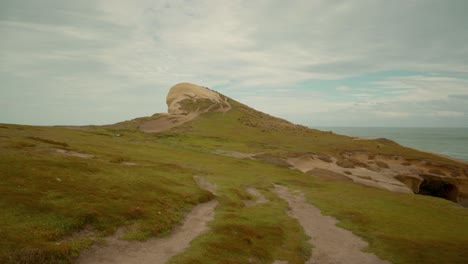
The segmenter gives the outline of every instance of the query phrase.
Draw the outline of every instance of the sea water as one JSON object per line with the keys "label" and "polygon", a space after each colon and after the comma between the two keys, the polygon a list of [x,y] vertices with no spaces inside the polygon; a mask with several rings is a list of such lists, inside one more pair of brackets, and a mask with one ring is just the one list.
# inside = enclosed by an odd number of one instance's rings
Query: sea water
{"label": "sea water", "polygon": [[318,127],[318,129],[326,131],[332,131],[337,134],[340,134],[365,138],[388,138],[404,146],[410,147],[425,151],[432,152],[452,157],[463,160],[468,161],[468,128],[420,128],[398,127]]}

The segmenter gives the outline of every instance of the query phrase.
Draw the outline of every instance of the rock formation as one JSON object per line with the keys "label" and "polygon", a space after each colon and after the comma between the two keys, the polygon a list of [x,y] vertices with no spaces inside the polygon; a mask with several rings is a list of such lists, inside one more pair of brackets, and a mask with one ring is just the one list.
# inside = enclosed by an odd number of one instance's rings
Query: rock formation
{"label": "rock formation", "polygon": [[231,107],[226,97],[221,96],[220,94],[209,89],[208,88],[188,83],[180,83],[171,88],[167,96],[166,102],[168,106],[168,113],[174,115],[187,115],[195,113],[202,113],[210,111],[217,111],[224,112],[228,111]]}
{"label": "rock formation", "polygon": [[193,119],[201,114],[213,111],[214,112],[226,112],[232,108],[227,97],[225,97],[220,94],[205,87],[189,83],[180,83],[170,88],[170,89],[166,99],[168,110],[168,114],[160,114],[149,120],[142,122],[139,127],[140,131],[151,133],[160,132],[183,124]]}
{"label": "rock formation", "polygon": [[[370,154],[364,151],[351,151],[342,153],[340,157],[330,157],[331,162],[324,162],[320,154],[314,154],[298,157],[293,157],[288,159],[289,164],[302,171],[324,179],[324,172],[327,171],[328,179],[332,173],[336,181],[346,177],[357,183],[365,185],[397,192],[421,194],[433,196],[442,198],[456,202],[468,207],[468,175],[466,175],[464,167],[460,167],[429,162],[423,159],[407,159],[401,156],[395,155],[382,155]],[[340,174],[340,178],[335,176]]]}

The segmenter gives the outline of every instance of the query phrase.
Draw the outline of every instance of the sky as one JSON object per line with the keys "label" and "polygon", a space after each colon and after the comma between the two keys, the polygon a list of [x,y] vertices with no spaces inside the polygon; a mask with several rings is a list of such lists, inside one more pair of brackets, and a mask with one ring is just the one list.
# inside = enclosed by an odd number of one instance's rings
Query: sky
{"label": "sky", "polygon": [[422,0],[368,1],[306,0],[302,1],[266,0],[198,0],[124,0],[85,0],[75,1],[53,0],[0,0],[0,123],[43,125],[65,125],[108,124],[167,111],[165,98],[169,88],[180,82],[190,82],[208,87],[261,111],[312,127],[338,126],[468,127],[468,0]]}

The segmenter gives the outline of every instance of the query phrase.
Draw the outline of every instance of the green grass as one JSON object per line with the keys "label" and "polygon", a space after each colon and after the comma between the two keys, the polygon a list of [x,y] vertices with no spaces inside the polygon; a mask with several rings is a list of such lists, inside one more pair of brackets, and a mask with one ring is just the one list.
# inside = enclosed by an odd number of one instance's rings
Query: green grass
{"label": "green grass", "polygon": [[[236,108],[224,114],[214,113],[208,113],[193,121],[171,130],[181,136],[194,135],[200,138],[215,138],[218,143],[218,147],[224,146],[224,142],[237,144],[232,150],[251,152],[264,152],[282,156],[298,155],[304,153],[313,152],[337,156],[344,152],[355,151],[365,151],[372,154],[395,155],[403,156],[409,159],[423,159],[449,165],[461,165],[449,159],[401,146],[393,142],[386,140],[353,140],[353,138],[294,125],[283,120],[275,118],[256,112],[252,115],[252,110],[246,110],[242,108]],[[191,137],[186,137],[186,144],[194,144]],[[250,122],[243,122],[248,118]]]}
{"label": "green grass", "polygon": [[[177,141],[161,143],[161,136],[129,131],[102,130],[76,131],[59,128],[35,128],[10,126],[0,132],[9,139],[0,141],[1,150],[0,165],[1,177],[0,190],[2,194],[0,211],[1,235],[0,253],[4,263],[71,263],[80,250],[89,245],[83,238],[71,239],[66,238],[84,229],[93,229],[92,238],[110,234],[121,226],[138,226],[138,230],[132,230],[121,239],[143,240],[151,236],[167,235],[171,229],[193,205],[213,198],[211,194],[196,187],[192,175],[202,175],[218,184],[222,192],[211,236],[218,238],[209,244],[218,249],[216,254],[203,254],[204,259],[209,262],[224,257],[220,252],[228,245],[223,245],[232,234],[226,233],[224,229],[240,229],[239,239],[230,243],[241,248],[257,245],[255,251],[239,254],[239,258],[252,256],[260,260],[273,260],[275,256],[272,252],[282,252],[293,263],[300,263],[297,259],[304,260],[308,254],[306,238],[297,222],[285,214],[285,203],[279,200],[270,206],[263,206],[256,210],[243,208],[242,199],[246,198],[244,189],[248,184],[261,187],[268,181],[266,177],[252,174],[251,169],[257,165],[266,176],[276,168],[257,162],[239,160],[212,154],[199,148],[178,145]],[[69,150],[95,155],[93,159],[86,159],[60,155],[53,150],[64,146],[55,142],[67,144]],[[36,142],[34,146],[10,146],[11,141]],[[115,161],[134,161],[136,166],[124,166]],[[226,216],[234,213],[238,215],[238,220]],[[31,139],[33,135],[45,140]],[[123,135],[119,137],[111,136],[118,133]],[[179,263],[186,263],[182,256]],[[248,230],[256,230],[253,234]]]}
{"label": "green grass", "polygon": [[[171,259],[169,263],[270,263],[276,259],[286,260],[290,263],[303,263],[309,257],[311,245],[298,222],[286,214],[287,204],[271,193],[272,183],[284,184],[293,189],[300,189],[307,195],[308,201],[341,221],[339,225],[351,230],[368,241],[370,245],[368,250],[395,263],[461,263],[467,261],[468,235],[468,215],[466,210],[444,200],[431,197],[394,193],[353,184],[327,182],[284,167],[275,157],[293,156],[311,152],[336,155],[344,151],[364,150],[375,153],[427,159],[435,162],[455,164],[451,161],[384,141],[355,141],[348,137],[307,129],[260,113],[231,101],[234,110],[224,113],[207,113],[190,122],[163,133],[145,134],[136,130],[141,121],[158,117],[142,118],[124,122],[114,126],[90,127],[83,131],[54,127],[34,127],[1,124],[0,132],[0,263],[71,263],[80,252],[100,237],[111,234],[121,226],[132,226],[122,239],[143,241],[149,237],[168,235],[170,231],[194,205],[214,198],[212,194],[198,188],[192,176],[199,175],[218,185],[218,206],[209,232],[195,239],[188,250]],[[213,154],[218,149],[254,153],[265,153],[263,161],[242,159]],[[252,197],[244,190],[249,186],[255,186],[269,199],[269,203],[246,207],[243,201]],[[62,149],[94,155],[89,159],[60,155],[55,149]],[[85,236],[75,236],[82,230],[90,230]],[[135,167],[122,165],[123,161],[135,163]]]}
{"label": "green grass", "polygon": [[[145,151],[153,152],[162,156],[167,150],[155,148],[142,148],[143,142],[130,143],[128,138],[122,140],[94,134],[90,132],[74,131],[56,128],[41,128],[37,130],[23,129],[19,131],[13,127],[0,132],[9,136],[9,141],[1,140],[0,167],[1,174],[0,189],[2,196],[0,203],[0,217],[1,229],[0,256],[10,256],[13,264],[28,251],[34,251],[33,258],[44,259],[44,263],[54,263],[52,255],[59,254],[59,259],[70,259],[80,248],[74,245],[75,241],[61,241],[67,236],[85,228],[88,224],[93,227],[97,236],[112,233],[117,227],[132,224],[138,224],[141,230],[148,235],[157,235],[171,229],[175,223],[179,222],[184,213],[197,203],[213,199],[211,194],[197,187],[191,176],[199,171],[145,155]],[[95,155],[93,159],[63,156],[53,151],[59,144],[55,142],[67,142],[71,149]],[[121,153],[142,164],[141,166],[126,166],[115,163],[115,153]],[[11,140],[26,143],[34,140],[37,145],[10,145]],[[30,135],[39,135],[50,140],[38,140]]]}

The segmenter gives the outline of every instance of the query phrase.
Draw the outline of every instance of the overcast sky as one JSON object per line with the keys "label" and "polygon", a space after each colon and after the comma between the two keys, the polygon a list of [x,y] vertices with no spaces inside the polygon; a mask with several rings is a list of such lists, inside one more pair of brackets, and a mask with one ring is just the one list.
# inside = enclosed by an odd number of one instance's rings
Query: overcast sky
{"label": "overcast sky", "polygon": [[54,0],[0,0],[0,123],[51,125],[58,124],[107,124],[166,111],[165,96],[171,86],[180,82],[190,82],[206,86],[262,111],[310,126],[468,126],[468,0],[336,1],[332,0],[276,1],[231,0],[227,1],[87,0],[74,1]]}

